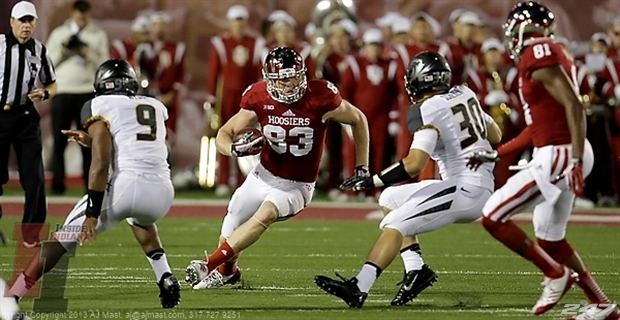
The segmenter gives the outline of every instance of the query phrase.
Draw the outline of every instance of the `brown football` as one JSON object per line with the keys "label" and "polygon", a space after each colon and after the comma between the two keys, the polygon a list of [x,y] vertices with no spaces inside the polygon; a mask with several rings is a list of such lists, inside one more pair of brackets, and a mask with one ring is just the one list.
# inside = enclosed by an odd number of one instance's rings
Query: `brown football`
{"label": "brown football", "polygon": [[236,134],[233,140],[234,145],[235,144],[240,144],[249,142],[257,139],[261,137],[262,137],[262,135],[261,131],[255,128],[249,127],[246,128],[242,129],[238,132]]}

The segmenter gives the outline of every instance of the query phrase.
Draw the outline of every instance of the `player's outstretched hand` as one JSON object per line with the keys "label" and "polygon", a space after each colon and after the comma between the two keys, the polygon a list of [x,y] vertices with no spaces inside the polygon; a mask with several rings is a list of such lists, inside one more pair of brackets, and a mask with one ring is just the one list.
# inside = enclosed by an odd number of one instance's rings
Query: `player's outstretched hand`
{"label": "player's outstretched hand", "polygon": [[89,135],[85,132],[81,130],[61,130],[61,134],[62,133],[68,137],[68,141],[71,142],[76,142],[81,145],[85,147],[90,147],[91,145],[91,139]]}
{"label": "player's outstretched hand", "polygon": [[87,242],[94,240],[96,236],[96,227],[98,222],[97,218],[90,217],[86,217],[82,225],[82,229],[79,237],[79,241],[80,245],[82,245]]}
{"label": "player's outstretched hand", "polygon": [[354,170],[354,175],[344,180],[339,187],[343,191],[349,190],[358,191],[373,188],[374,184],[371,175],[370,175],[368,166],[364,165],[359,165]]}
{"label": "player's outstretched hand", "polygon": [[468,160],[467,167],[475,172],[483,163],[490,162],[495,162],[499,160],[499,156],[497,151],[493,150],[494,151],[488,151],[478,151],[474,152],[472,156]]}
{"label": "player's outstretched hand", "polygon": [[566,170],[566,175],[569,188],[574,192],[577,197],[582,197],[584,192],[585,186],[585,182],[583,174],[583,164],[581,159],[572,159],[571,164]]}

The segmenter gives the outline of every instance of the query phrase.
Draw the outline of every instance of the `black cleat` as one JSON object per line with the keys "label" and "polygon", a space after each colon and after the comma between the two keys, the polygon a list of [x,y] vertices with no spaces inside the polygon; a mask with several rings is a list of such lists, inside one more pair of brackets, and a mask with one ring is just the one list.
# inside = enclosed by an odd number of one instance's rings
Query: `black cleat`
{"label": "black cleat", "polygon": [[350,308],[361,308],[366,300],[368,294],[360,291],[357,285],[358,280],[354,277],[350,279],[346,279],[337,273],[336,274],[342,281],[333,279],[320,275],[315,276],[314,281],[321,289],[330,294],[338,297],[344,301]]}
{"label": "black cleat", "polygon": [[0,229],[0,244],[4,246],[6,246],[6,239],[2,231]]}
{"label": "black cleat", "polygon": [[406,273],[405,274],[401,282],[401,286],[395,297],[391,302],[391,306],[400,306],[405,304],[417,297],[422,291],[437,281],[438,277],[425,263],[420,270],[413,270]]}
{"label": "black cleat", "polygon": [[172,273],[166,272],[162,276],[158,284],[160,291],[160,300],[163,308],[173,308],[180,303],[180,286],[178,281]]}

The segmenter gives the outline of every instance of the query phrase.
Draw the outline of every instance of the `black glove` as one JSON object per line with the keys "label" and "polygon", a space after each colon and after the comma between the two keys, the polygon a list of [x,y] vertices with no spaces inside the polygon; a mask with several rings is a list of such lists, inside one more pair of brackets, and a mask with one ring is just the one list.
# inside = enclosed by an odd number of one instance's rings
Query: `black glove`
{"label": "black glove", "polygon": [[[367,189],[374,187],[371,175],[370,176],[368,165],[361,165],[354,168],[354,175],[344,180],[339,187],[342,191],[351,190],[357,191]],[[364,185],[364,187],[360,186]]]}
{"label": "black glove", "polygon": [[472,156],[468,160],[467,167],[475,172],[483,163],[490,162],[496,162],[499,160],[499,156],[498,152],[494,150],[492,151],[488,151],[478,151],[474,152]]}

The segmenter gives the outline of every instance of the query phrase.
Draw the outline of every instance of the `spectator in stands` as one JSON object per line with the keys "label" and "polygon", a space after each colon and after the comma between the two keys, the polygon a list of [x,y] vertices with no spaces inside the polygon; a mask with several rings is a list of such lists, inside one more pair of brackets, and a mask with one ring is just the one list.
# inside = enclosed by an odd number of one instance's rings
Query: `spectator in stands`
{"label": "spectator in stands", "polygon": [[[228,23],[228,31],[211,39],[211,47],[208,55],[207,90],[213,97],[212,101],[220,114],[220,125],[224,123],[238,111],[242,93],[249,85],[255,82],[261,77],[260,72],[265,43],[263,39],[257,39],[246,34],[246,28],[249,15],[247,8],[240,5],[233,5],[228,10],[226,16]],[[235,158],[218,155],[218,174],[216,192],[217,196],[227,194],[240,183],[239,178],[239,172]]]}
{"label": "spectator in stands", "polygon": [[[353,42],[357,38],[358,32],[357,25],[352,21],[348,19],[343,19],[332,25],[328,39],[329,53],[323,65],[323,77],[339,87],[341,83],[342,74],[345,70],[347,66],[345,57],[355,51]],[[340,123],[334,122],[329,122],[326,134],[326,153],[329,161],[327,166],[328,178],[326,185],[328,192],[328,197],[333,200],[345,200],[347,196],[340,192],[338,188],[343,178],[343,142],[342,127]]]}
{"label": "spectator in stands", "polygon": [[270,47],[272,48],[277,47],[290,47],[301,55],[305,63],[309,79],[313,79],[315,72],[315,65],[311,56],[310,56],[312,49],[311,45],[305,42],[297,41],[295,31],[296,23],[295,19],[286,12],[282,10],[275,10],[268,18],[271,22],[271,31],[274,41]]}
{"label": "spectator in stands", "polygon": [[[366,31],[362,37],[363,45],[358,56],[348,55],[346,59],[347,63],[340,87],[342,97],[358,107],[365,115],[367,119],[372,119],[372,126],[370,126],[370,145],[369,162],[370,172],[379,172],[384,166],[386,159],[392,162],[392,157],[387,152],[389,112],[397,108],[397,94],[398,90],[396,81],[397,61],[382,56],[384,39],[382,32],[378,29],[371,28]],[[354,153],[354,142],[346,134],[345,139],[345,160],[346,170],[349,174],[353,173],[355,165]],[[375,190],[369,190],[365,195],[374,196]]]}
{"label": "spectator in stands", "polygon": [[128,61],[139,74],[139,54],[136,49],[140,45],[149,41],[149,35],[150,21],[148,17],[143,15],[139,15],[133,20],[131,27],[131,37],[123,39],[115,39],[111,41],[110,57],[113,59],[120,59]]}
{"label": "spectator in stands", "polygon": [[[52,188],[52,194],[61,194],[65,192],[65,164],[64,153],[67,143],[67,139],[60,130],[68,130],[74,122],[78,129],[83,129],[80,120],[80,114],[83,104],[94,96],[92,84],[97,67],[109,58],[108,39],[106,33],[100,28],[91,22],[90,2],[83,0],[76,0],[73,5],[70,18],[62,25],[53,30],[47,42],[48,53],[53,62],[56,72],[58,89],[57,94],[52,100],[51,114],[52,122],[52,129],[54,140],[52,173],[53,171]],[[82,171],[85,189],[87,184],[90,161],[90,149],[80,147],[82,151]]]}
{"label": "spectator in stands", "polygon": [[454,22],[452,23],[453,33],[452,37],[447,40],[448,46],[439,51],[444,55],[451,67],[453,75],[452,80],[452,85],[460,84],[466,81],[466,70],[471,69],[476,70],[481,60],[480,44],[475,43],[477,29],[484,24],[477,13],[470,11],[457,11],[457,13],[453,13]]}
{"label": "spectator in stands", "polygon": [[620,60],[620,16],[613,18],[608,25],[607,31],[607,35],[608,35],[611,41],[611,45],[609,49],[609,56],[613,59]]}

